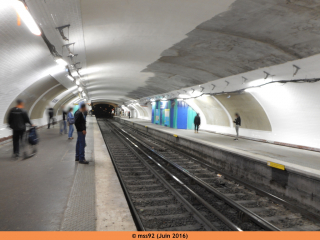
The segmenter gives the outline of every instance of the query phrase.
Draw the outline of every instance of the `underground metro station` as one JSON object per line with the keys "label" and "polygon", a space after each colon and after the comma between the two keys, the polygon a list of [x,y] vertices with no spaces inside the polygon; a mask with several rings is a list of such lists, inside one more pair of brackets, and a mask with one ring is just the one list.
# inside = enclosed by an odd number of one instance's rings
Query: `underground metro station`
{"label": "underground metro station", "polygon": [[314,0],[49,0],[1,0],[0,5],[0,93],[0,231],[171,231],[184,233],[196,231],[320,231],[320,225],[320,17],[320,0]]}

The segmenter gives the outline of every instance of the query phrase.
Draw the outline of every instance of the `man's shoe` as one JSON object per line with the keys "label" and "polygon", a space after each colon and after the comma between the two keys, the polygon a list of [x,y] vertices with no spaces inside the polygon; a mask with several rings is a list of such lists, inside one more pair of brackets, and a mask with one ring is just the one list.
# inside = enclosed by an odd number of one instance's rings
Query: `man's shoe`
{"label": "man's shoe", "polygon": [[89,164],[89,162],[85,160],[81,161],[78,162],[81,164]]}
{"label": "man's shoe", "polygon": [[77,158],[75,158],[75,161],[79,161],[79,159]]}

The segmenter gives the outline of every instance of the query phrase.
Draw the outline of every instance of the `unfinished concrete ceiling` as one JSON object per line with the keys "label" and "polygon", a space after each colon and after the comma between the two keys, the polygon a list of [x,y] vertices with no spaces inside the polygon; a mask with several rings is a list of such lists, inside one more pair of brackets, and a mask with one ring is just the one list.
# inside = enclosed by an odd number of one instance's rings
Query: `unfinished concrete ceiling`
{"label": "unfinished concrete ceiling", "polygon": [[188,37],[163,52],[160,58],[143,70],[143,73],[154,73],[145,84],[126,95],[133,98],[142,97],[169,92],[175,90],[204,83],[211,81],[264,67],[276,65],[314,55],[320,53],[320,23],[319,18],[320,0],[305,1],[295,0],[238,0],[233,3],[228,11],[215,16],[211,19],[200,24],[193,30],[187,34]]}

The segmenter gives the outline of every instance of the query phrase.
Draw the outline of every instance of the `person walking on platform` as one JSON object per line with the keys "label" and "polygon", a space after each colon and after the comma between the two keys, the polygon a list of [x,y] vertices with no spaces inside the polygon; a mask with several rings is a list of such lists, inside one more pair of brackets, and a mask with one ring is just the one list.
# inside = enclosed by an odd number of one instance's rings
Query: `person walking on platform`
{"label": "person walking on platform", "polygon": [[235,114],[236,118],[234,121],[234,122],[236,126],[235,125],[236,134],[236,138],[233,140],[238,141],[239,133],[239,129],[241,125],[241,119],[239,114],[237,113]]}
{"label": "person walking on platform", "polygon": [[20,153],[20,140],[21,142],[21,149],[22,147],[23,149],[24,145],[23,137],[26,131],[26,125],[27,123],[32,126],[33,126],[29,118],[27,111],[24,110],[24,102],[21,100],[17,100],[17,106],[11,109],[8,118],[8,123],[10,127],[13,131],[13,138],[12,136],[13,142],[13,157],[14,157],[18,158]]}
{"label": "person walking on platform", "polygon": [[67,126],[66,115],[68,114],[64,109],[64,107],[61,108],[63,108],[62,113],[63,118],[60,126],[60,134],[63,134],[63,131],[66,135],[67,133]]}
{"label": "person walking on platform", "polygon": [[195,133],[198,133],[199,127],[201,123],[201,120],[199,115],[198,112],[194,119],[195,131]]}
{"label": "person walking on platform", "polygon": [[52,120],[52,125],[54,125],[54,118],[53,120],[54,109],[52,108],[48,108],[48,129],[50,129],[50,124]]}
{"label": "person walking on platform", "polygon": [[75,123],[73,112],[72,114],[73,108],[70,108],[68,113],[67,115],[67,119],[69,128],[68,139],[71,139],[69,140],[73,139],[74,125],[74,121]]}
{"label": "person walking on platform", "polygon": [[86,120],[84,114],[85,110],[86,112],[86,107],[85,103],[81,103],[80,108],[75,114],[74,118],[75,120],[75,124],[77,131],[77,135],[76,152],[75,161],[79,161],[79,163],[84,164],[88,164],[89,162],[85,160],[85,149],[86,125]]}
{"label": "person walking on platform", "polygon": [[129,110],[128,114],[129,120],[130,118],[130,112]]}

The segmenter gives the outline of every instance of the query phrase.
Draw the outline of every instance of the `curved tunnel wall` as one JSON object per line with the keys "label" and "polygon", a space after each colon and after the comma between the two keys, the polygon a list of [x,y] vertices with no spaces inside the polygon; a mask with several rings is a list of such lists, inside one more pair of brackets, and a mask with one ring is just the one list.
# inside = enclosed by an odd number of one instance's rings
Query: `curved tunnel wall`
{"label": "curved tunnel wall", "polygon": [[242,123],[241,128],[264,131],[272,131],[271,125],[267,115],[262,107],[256,99],[249,93],[241,93],[243,94],[219,95],[215,96],[227,110],[232,119],[236,118],[235,117],[235,113],[238,113],[241,117]]}
{"label": "curved tunnel wall", "polygon": [[149,115],[148,110],[147,112],[146,107],[138,106],[140,105],[135,105],[135,109],[137,110],[138,114],[138,118],[147,119],[151,119],[151,117]]}
{"label": "curved tunnel wall", "polygon": [[[242,126],[240,129],[240,135],[248,137],[291,144],[320,148],[320,132],[318,125],[320,114],[318,110],[320,107],[320,97],[319,92],[320,86],[320,82],[310,84],[306,83],[296,84],[298,83],[288,83],[282,86],[276,85],[268,85],[257,89],[252,93],[248,93],[232,95],[227,99],[228,95],[215,96],[221,103],[224,107],[226,112],[219,111],[220,116],[226,116],[227,112],[234,120],[234,113],[238,112],[242,119]],[[201,129],[215,131],[219,133],[232,134],[236,134],[233,127],[228,126],[227,117],[222,117],[224,119],[220,125],[214,119],[217,114],[216,110],[211,105],[212,101],[211,97],[204,96],[199,98],[186,100],[190,106],[194,105],[202,111],[201,117],[208,123],[202,124]]]}
{"label": "curved tunnel wall", "polygon": [[270,120],[272,127],[272,132],[259,132],[258,134],[263,138],[268,140],[289,143],[306,146],[320,148],[320,131],[318,126],[319,124],[320,113],[318,109],[320,109],[320,97],[319,93],[320,87],[320,82],[315,83],[305,83],[301,84],[293,83],[288,83],[282,86],[273,85],[266,86],[258,90],[252,94],[262,105]]}
{"label": "curved tunnel wall", "polygon": [[249,93],[244,93],[240,94],[226,94],[211,96],[200,96],[202,97],[186,100],[186,102],[191,106],[195,106],[195,109],[199,109],[201,111],[200,115],[203,120],[207,129],[211,126],[225,127],[219,129],[233,128],[233,121],[235,118],[235,113],[238,113],[241,117],[242,122],[241,125],[241,129],[264,131],[271,132],[272,130],[271,124],[269,119],[265,111],[258,101],[256,100],[254,96]]}
{"label": "curved tunnel wall", "polygon": [[226,127],[230,126],[230,123],[229,118],[227,114],[217,101],[212,97],[210,96],[205,96],[203,97],[194,99],[194,103],[200,108],[206,120],[206,123],[211,125],[226,126]]}
{"label": "curved tunnel wall", "polygon": [[[241,94],[235,94],[229,95],[225,94],[221,95],[216,95],[215,97],[209,96],[202,96],[198,98],[190,99],[185,101],[188,105],[196,111],[198,108],[201,112],[200,115],[202,119],[203,125],[210,126],[217,126],[226,127],[230,128],[230,116],[233,117],[236,112],[241,116],[242,122],[241,128],[246,129],[264,131],[272,131],[271,125],[268,117],[263,108],[257,100],[249,93],[243,93]],[[219,101],[221,104],[220,106]]]}
{"label": "curved tunnel wall", "polygon": [[58,95],[65,91],[67,89],[63,86],[61,85],[57,85],[59,86],[55,87],[43,95],[35,105],[31,112],[30,117],[32,119],[38,119],[43,117],[43,114],[46,110],[54,98]]}
{"label": "curved tunnel wall", "polygon": [[58,101],[54,107],[56,110],[56,116],[62,115],[62,106],[67,106],[67,103],[71,101],[71,100],[76,98],[77,96],[72,93],[70,93]]}
{"label": "curved tunnel wall", "polygon": [[[62,104],[62,100],[66,101],[75,97],[72,93],[72,96],[69,94],[57,102],[53,101],[55,98],[67,90],[64,86],[59,83],[56,79],[49,75],[35,82],[22,91],[18,96],[16,96],[7,109],[5,116],[3,120],[4,124],[7,124],[7,120],[8,114],[11,108],[15,106],[17,99],[21,99],[25,101],[25,109],[28,113],[34,125],[41,126],[47,124],[47,119],[46,110],[48,106],[53,106],[56,110],[55,106]],[[9,128],[5,131],[1,131],[1,137],[5,137],[12,134]]]}
{"label": "curved tunnel wall", "polygon": [[[7,123],[8,114],[11,108],[15,106],[18,99],[21,99],[25,101],[25,110],[29,112],[30,118],[33,119],[42,118],[44,110],[49,102],[53,100],[53,98],[66,89],[66,88],[62,86],[59,82],[49,75],[35,82],[24,90],[12,101],[10,105],[7,109],[4,119],[4,123]],[[48,91],[49,92],[43,96],[42,95]],[[30,113],[31,109],[32,111],[31,116]],[[52,89],[52,92],[48,90]]]}

